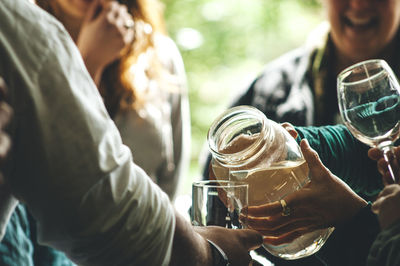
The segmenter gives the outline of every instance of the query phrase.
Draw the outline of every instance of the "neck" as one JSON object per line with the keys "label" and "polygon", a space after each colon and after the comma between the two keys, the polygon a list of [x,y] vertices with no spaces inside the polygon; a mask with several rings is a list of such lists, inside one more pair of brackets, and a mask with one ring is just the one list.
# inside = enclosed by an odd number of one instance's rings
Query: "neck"
{"label": "neck", "polygon": [[396,62],[396,46],[399,42],[397,37],[395,37],[392,41],[392,42],[387,45],[381,52],[371,56],[365,57],[351,57],[347,56],[339,51],[338,49],[335,49],[335,55],[337,59],[336,62],[335,67],[335,71],[336,75],[346,68],[358,62],[370,59],[382,59],[388,62],[389,65],[393,68],[397,67]]}
{"label": "neck", "polygon": [[75,43],[77,39],[77,38],[79,34],[83,19],[78,17],[74,16],[62,11],[60,7],[56,4],[52,5],[53,14],[64,26],[71,36]]}

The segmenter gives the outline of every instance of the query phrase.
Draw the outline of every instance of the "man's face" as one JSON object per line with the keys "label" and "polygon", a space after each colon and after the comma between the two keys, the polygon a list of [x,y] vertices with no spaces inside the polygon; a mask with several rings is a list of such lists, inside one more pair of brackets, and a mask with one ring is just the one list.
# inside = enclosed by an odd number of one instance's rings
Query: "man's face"
{"label": "man's face", "polygon": [[400,20],[400,0],[324,0],[325,6],[332,30],[332,39],[337,49],[345,56],[354,61],[360,61],[373,58],[382,53],[385,48],[393,39],[396,34]]}

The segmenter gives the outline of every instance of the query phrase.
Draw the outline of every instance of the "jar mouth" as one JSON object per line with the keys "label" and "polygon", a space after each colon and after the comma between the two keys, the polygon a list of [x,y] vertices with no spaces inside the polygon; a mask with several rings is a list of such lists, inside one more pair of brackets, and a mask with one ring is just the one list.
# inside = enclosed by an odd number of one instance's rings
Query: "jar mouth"
{"label": "jar mouth", "polygon": [[[264,114],[256,108],[249,106],[238,106],[227,110],[214,120],[207,134],[207,139],[209,146],[209,148],[214,157],[221,165],[225,166],[225,163],[239,167],[245,163],[249,153],[259,148],[260,144],[265,141],[266,133],[268,133],[267,120]],[[225,146],[238,136],[244,134],[251,136],[258,133],[262,134],[249,145],[244,148],[244,149],[237,152],[225,153],[220,152],[222,147]]]}
{"label": "jar mouth", "polygon": [[199,187],[218,188],[230,188],[228,189],[235,188],[248,188],[248,183],[241,181],[224,180],[220,180],[216,179],[218,180],[205,180],[193,182],[192,186],[195,187]]}

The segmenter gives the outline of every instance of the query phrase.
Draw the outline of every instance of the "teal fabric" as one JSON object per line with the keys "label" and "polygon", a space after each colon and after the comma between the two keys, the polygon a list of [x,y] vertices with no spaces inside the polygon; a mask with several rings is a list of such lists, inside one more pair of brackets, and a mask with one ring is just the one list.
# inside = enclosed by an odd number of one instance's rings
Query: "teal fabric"
{"label": "teal fabric", "polygon": [[24,205],[19,204],[11,217],[7,227],[6,233],[3,240],[0,243],[0,265],[5,266],[31,266],[35,265],[40,266],[75,266],[75,264],[68,259],[65,254],[49,247],[39,245],[36,240],[36,234],[35,223],[32,216],[29,214]]}
{"label": "teal fabric", "polygon": [[356,192],[369,201],[380,192],[383,187],[381,176],[377,169],[376,162],[368,158],[367,154],[369,147],[355,139],[347,128],[343,125],[336,125],[334,126],[312,127],[297,127],[295,128],[299,134],[298,140],[305,138],[309,141],[311,147],[316,150],[325,166],[344,181]]}
{"label": "teal fabric", "polygon": [[20,265],[29,266],[34,265],[33,260],[33,247],[32,243],[30,239],[30,229],[28,219],[28,215],[26,211],[25,207],[19,204],[16,208],[8,223],[6,233],[3,240],[0,243],[0,265],[9,266],[13,266]]}

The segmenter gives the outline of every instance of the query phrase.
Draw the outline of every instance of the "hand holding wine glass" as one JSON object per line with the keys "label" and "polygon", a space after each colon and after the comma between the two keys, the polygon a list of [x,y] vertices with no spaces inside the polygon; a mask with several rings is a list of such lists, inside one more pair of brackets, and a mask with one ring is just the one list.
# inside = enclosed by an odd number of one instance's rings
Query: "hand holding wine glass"
{"label": "hand holding wine glass", "polygon": [[346,126],[357,139],[370,146],[380,148],[387,163],[392,183],[396,183],[397,179],[394,173],[399,171],[399,166],[393,151],[393,143],[399,138],[400,130],[400,86],[393,72],[387,63],[383,60],[368,60],[356,64],[342,71],[338,76],[338,99],[341,116]]}
{"label": "hand holding wine glass", "polygon": [[[392,181],[391,173],[389,172],[388,165],[387,161],[385,160],[383,156],[383,152],[378,148],[370,148],[368,152],[368,157],[372,160],[376,161],[379,173],[382,175],[383,182],[386,184],[390,184]],[[395,157],[397,158],[397,163],[399,163],[400,161],[400,146],[398,146],[393,149]],[[400,169],[398,169],[398,171],[393,173],[397,176],[397,179],[399,183],[400,175]]]}

